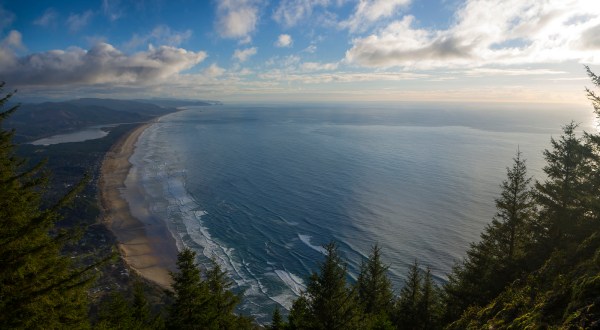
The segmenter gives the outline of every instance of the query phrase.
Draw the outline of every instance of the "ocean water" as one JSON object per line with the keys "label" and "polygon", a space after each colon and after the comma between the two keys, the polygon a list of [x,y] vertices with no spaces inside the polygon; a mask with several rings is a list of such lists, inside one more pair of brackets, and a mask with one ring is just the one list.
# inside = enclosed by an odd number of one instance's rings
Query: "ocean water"
{"label": "ocean water", "polygon": [[592,129],[592,115],[589,109],[562,111],[541,107],[506,106],[492,109],[483,105],[451,106],[414,104],[388,105],[221,106],[192,108],[163,117],[141,135],[131,160],[134,166],[130,175],[135,175],[153,219],[160,218],[166,221],[179,247],[186,246],[198,251],[202,265],[212,257],[228,271],[237,289],[245,296],[239,312],[255,315],[259,321],[268,321],[274,306],[290,307],[293,300],[305,287],[309,275],[323,258],[323,244],[335,239],[347,261],[350,278],[356,278],[360,264],[375,243],[382,246],[384,261],[390,265],[390,277],[398,291],[408,268],[416,259],[424,267],[430,267],[436,279],[442,283],[453,264],[463,257],[470,242],[476,241],[495,213],[494,201],[517,148],[523,152],[531,175],[543,181],[543,149],[549,146],[550,137],[560,135],[560,126],[573,119],[588,131]]}
{"label": "ocean water", "polygon": [[120,125],[118,124],[107,124],[105,125],[91,126],[71,133],[54,135],[49,137],[40,139],[30,142],[30,144],[35,145],[39,145],[46,146],[56,144],[75,142],[81,142],[89,140],[98,139],[107,136],[110,131],[105,128],[109,128]]}

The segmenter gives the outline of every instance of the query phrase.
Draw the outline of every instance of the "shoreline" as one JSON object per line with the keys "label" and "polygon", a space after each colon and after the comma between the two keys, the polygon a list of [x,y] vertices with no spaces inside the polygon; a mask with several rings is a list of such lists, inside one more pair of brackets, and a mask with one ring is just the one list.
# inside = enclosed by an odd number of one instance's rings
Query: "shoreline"
{"label": "shoreline", "polygon": [[[126,189],[126,181],[132,166],[129,160],[133,154],[139,137],[145,130],[157,121],[157,119],[150,122],[142,124],[134,128],[113,145],[106,154],[101,165],[99,183],[99,191],[102,214],[102,223],[115,235],[120,254],[124,261],[134,272],[164,288],[170,288],[171,282],[170,270],[174,270],[177,256],[176,242],[171,235],[164,220],[156,221],[145,221],[133,216],[130,204],[122,192]],[[146,210],[139,210],[139,205],[136,211],[149,212]]]}

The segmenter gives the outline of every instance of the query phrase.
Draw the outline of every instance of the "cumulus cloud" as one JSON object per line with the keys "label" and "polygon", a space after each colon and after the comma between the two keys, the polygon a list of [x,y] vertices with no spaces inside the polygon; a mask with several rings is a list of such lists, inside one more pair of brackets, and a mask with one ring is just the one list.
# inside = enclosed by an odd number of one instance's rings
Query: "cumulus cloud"
{"label": "cumulus cloud", "polygon": [[340,23],[340,27],[347,28],[352,32],[361,30],[369,25],[383,18],[389,17],[395,14],[398,9],[408,6],[412,0],[359,0],[354,12],[350,18]]}
{"label": "cumulus cloud", "polygon": [[293,41],[291,36],[287,34],[280,34],[275,44],[278,47],[289,47],[291,46]]}
{"label": "cumulus cloud", "polygon": [[140,46],[144,46],[148,43],[151,42],[155,43],[159,45],[178,46],[188,39],[192,36],[192,30],[180,31],[173,31],[169,26],[165,25],[160,25],[155,27],[152,31],[144,35],[140,35],[134,34],[132,38],[125,44],[125,48],[130,49],[134,49]]}
{"label": "cumulus cloud", "polygon": [[24,86],[52,86],[90,84],[119,84],[142,85],[151,83],[175,76],[179,73],[192,67],[204,60],[207,56],[205,52],[194,52],[168,46],[152,47],[145,51],[129,55],[123,53],[108,43],[99,43],[87,51],[83,49],[74,47],[64,50],[55,50],[18,57],[13,53],[4,53],[0,60],[0,75],[12,84]]}
{"label": "cumulus cloud", "polygon": [[273,15],[273,19],[280,24],[286,27],[292,27],[302,20],[309,18],[312,14],[314,8],[318,6],[328,6],[330,2],[329,0],[282,0]]}
{"label": "cumulus cloud", "polygon": [[217,77],[222,76],[225,72],[226,71],[225,69],[220,67],[215,63],[213,63],[203,71],[203,73],[205,76],[212,77]]}
{"label": "cumulus cloud", "polygon": [[595,46],[595,40],[594,28],[600,24],[600,6],[590,5],[588,0],[550,0],[546,1],[528,0],[468,0],[455,14],[455,22],[447,29],[442,30],[414,28],[415,17],[407,16],[364,38],[357,38],[352,41],[353,46],[346,53],[345,60],[349,63],[353,63],[369,67],[391,67],[395,66],[424,68],[443,67],[474,67],[492,64],[508,64],[547,63],[571,60],[579,60],[588,63],[600,63],[600,55],[588,49]]}
{"label": "cumulus cloud", "polygon": [[88,10],[83,13],[79,14],[70,14],[66,22],[66,24],[68,27],[70,32],[76,32],[87,25],[90,21],[93,15],[92,11]]}
{"label": "cumulus cloud", "polygon": [[255,47],[250,47],[252,48],[242,49],[244,50],[236,49],[233,54],[232,58],[236,59],[240,62],[244,62],[250,57],[256,54],[257,52],[257,48]]}
{"label": "cumulus cloud", "polygon": [[241,39],[249,37],[250,34],[255,31],[258,20],[258,9],[259,4],[257,0],[222,0],[218,2],[216,28],[219,35],[224,38]]}
{"label": "cumulus cloud", "polygon": [[13,30],[11,30],[7,36],[0,42],[0,48],[2,49],[6,49],[7,51],[11,49],[23,49],[25,48],[22,42],[22,35],[19,31]]}
{"label": "cumulus cloud", "polygon": [[44,14],[32,22],[36,25],[42,26],[43,27],[47,27],[55,25],[58,18],[58,13],[53,8],[49,8],[45,10]]}

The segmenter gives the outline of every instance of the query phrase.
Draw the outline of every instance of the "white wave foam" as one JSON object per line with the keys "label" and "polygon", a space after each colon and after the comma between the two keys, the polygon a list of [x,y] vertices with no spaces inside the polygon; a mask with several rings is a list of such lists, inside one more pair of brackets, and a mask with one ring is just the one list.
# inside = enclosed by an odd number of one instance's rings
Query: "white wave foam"
{"label": "white wave foam", "polygon": [[306,287],[303,281],[300,277],[295,275],[288,271],[278,269],[274,271],[275,273],[284,284],[289,288],[290,288],[295,295],[299,296],[303,290],[304,291]]}
{"label": "white wave foam", "polygon": [[313,245],[311,242],[311,236],[298,234],[299,239],[305,244],[309,247],[325,255],[326,255],[326,250],[322,247],[321,246]]}

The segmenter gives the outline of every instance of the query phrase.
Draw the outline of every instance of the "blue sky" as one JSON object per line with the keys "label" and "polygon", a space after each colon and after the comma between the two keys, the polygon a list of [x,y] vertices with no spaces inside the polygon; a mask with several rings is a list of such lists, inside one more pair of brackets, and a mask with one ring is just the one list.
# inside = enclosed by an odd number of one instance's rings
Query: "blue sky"
{"label": "blue sky", "polygon": [[584,63],[600,72],[600,0],[283,0],[279,1],[249,0],[194,1],[188,0],[0,1],[0,79],[29,96],[59,99],[89,96],[124,98],[169,97],[216,99],[224,101],[392,101],[586,103],[583,87],[589,84],[583,68]]}

